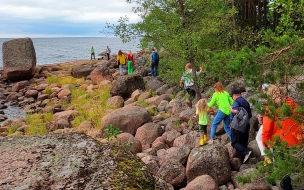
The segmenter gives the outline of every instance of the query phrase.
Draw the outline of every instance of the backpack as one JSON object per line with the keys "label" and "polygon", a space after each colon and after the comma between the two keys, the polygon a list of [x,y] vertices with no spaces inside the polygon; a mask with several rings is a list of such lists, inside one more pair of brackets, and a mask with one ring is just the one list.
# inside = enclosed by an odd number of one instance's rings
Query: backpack
{"label": "backpack", "polygon": [[232,120],[230,124],[230,127],[243,133],[247,133],[246,132],[248,129],[246,127],[250,120],[249,115],[245,108],[241,106],[237,100],[238,106],[239,104],[239,109],[238,113],[236,113]]}
{"label": "backpack", "polygon": [[157,52],[154,52],[153,59],[156,63],[157,62],[159,61],[159,56]]}

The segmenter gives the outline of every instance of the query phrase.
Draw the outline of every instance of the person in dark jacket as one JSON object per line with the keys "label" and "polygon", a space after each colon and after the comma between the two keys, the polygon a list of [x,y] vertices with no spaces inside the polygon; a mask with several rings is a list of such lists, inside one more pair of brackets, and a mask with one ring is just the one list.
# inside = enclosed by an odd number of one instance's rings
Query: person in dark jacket
{"label": "person in dark jacket", "polygon": [[[248,123],[245,127],[244,132],[242,132],[233,128],[231,128],[231,143],[232,147],[236,149],[241,155],[241,159],[242,159],[244,164],[247,160],[248,160],[252,152],[247,148],[249,135],[250,124],[248,121]],[[230,95],[234,101],[234,102],[230,109],[231,110],[230,117],[231,122],[236,113],[237,114],[240,109],[240,107],[242,107],[247,111],[249,118],[249,120],[252,116],[250,105],[247,100],[244,99],[241,95],[241,89],[238,87],[234,87],[231,92]]]}

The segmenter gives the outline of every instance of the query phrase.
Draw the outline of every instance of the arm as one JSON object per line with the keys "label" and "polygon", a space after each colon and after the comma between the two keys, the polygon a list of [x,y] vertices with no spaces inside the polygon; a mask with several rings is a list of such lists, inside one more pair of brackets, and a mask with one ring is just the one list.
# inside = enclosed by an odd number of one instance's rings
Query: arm
{"label": "arm", "polygon": [[203,70],[202,66],[201,68],[200,66],[200,70],[196,72],[196,75],[202,74],[201,73]]}
{"label": "arm", "polygon": [[211,99],[211,100],[208,104],[207,102],[208,107],[210,107],[214,106],[214,105],[216,101],[216,96],[214,92]]}
{"label": "arm", "polygon": [[262,138],[262,142],[265,147],[267,147],[266,145],[267,141],[270,141],[273,134],[274,122],[275,121],[272,121],[269,117],[265,116],[263,116],[263,125]]}

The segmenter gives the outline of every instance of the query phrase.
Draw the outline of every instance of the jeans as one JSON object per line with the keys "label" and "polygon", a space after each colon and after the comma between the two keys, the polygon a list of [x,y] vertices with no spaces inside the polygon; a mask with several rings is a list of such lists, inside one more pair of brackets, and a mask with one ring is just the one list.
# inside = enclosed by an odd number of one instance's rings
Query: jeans
{"label": "jeans", "polygon": [[195,97],[196,93],[194,89],[193,90],[193,86],[189,87],[187,87],[186,90],[189,95],[189,101],[192,102],[192,101]]}
{"label": "jeans", "polygon": [[248,144],[249,132],[250,125],[249,124],[246,126],[248,130],[244,133],[240,132],[241,131],[235,130],[233,127],[231,130],[231,143],[232,147],[236,149],[242,156],[241,160],[242,159],[243,160],[245,156],[249,153],[249,150],[247,148]]}
{"label": "jeans", "polygon": [[123,66],[124,65],[119,65],[120,75],[122,76],[124,71]]}
{"label": "jeans", "polygon": [[230,140],[231,140],[231,133],[229,125],[230,123],[230,116],[225,114],[221,111],[219,110],[216,115],[213,121],[211,128],[210,134],[210,138],[214,138],[217,127],[220,123],[223,119],[224,121],[224,129],[226,132]]}
{"label": "jeans", "polygon": [[158,62],[152,62],[151,67],[151,73],[153,77],[156,76],[158,76]]}
{"label": "jeans", "polygon": [[108,52],[107,55],[108,60],[110,60],[110,54]]}

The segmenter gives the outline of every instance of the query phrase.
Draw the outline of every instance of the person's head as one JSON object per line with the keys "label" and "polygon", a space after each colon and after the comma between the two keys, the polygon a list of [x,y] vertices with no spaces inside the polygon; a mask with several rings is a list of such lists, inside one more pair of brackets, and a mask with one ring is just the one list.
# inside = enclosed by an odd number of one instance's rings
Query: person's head
{"label": "person's head", "polygon": [[197,102],[196,107],[199,113],[206,113],[208,109],[207,102],[207,100],[205,99],[201,99]]}
{"label": "person's head", "polygon": [[189,70],[192,69],[192,65],[189,63],[188,62],[185,66],[185,70]]}
{"label": "person's head", "polygon": [[131,50],[128,50],[128,54],[132,55],[132,54]]}
{"label": "person's head", "polygon": [[242,92],[241,88],[237,87],[236,87],[232,88],[232,89],[230,93],[230,95],[233,99],[234,100],[241,96],[241,92]]}
{"label": "person's head", "polygon": [[120,56],[123,54],[121,50],[119,50],[118,53],[119,57]]}
{"label": "person's head", "polygon": [[221,82],[216,82],[218,83],[215,83],[213,87],[215,92],[224,92],[224,88]]}
{"label": "person's head", "polygon": [[277,104],[279,104],[283,101],[286,96],[286,90],[284,88],[277,85],[270,85],[268,88],[266,93],[269,98]]}
{"label": "person's head", "polygon": [[92,48],[93,49],[94,49],[93,45]]}
{"label": "person's head", "polygon": [[151,49],[153,53],[155,50],[154,48]]}

